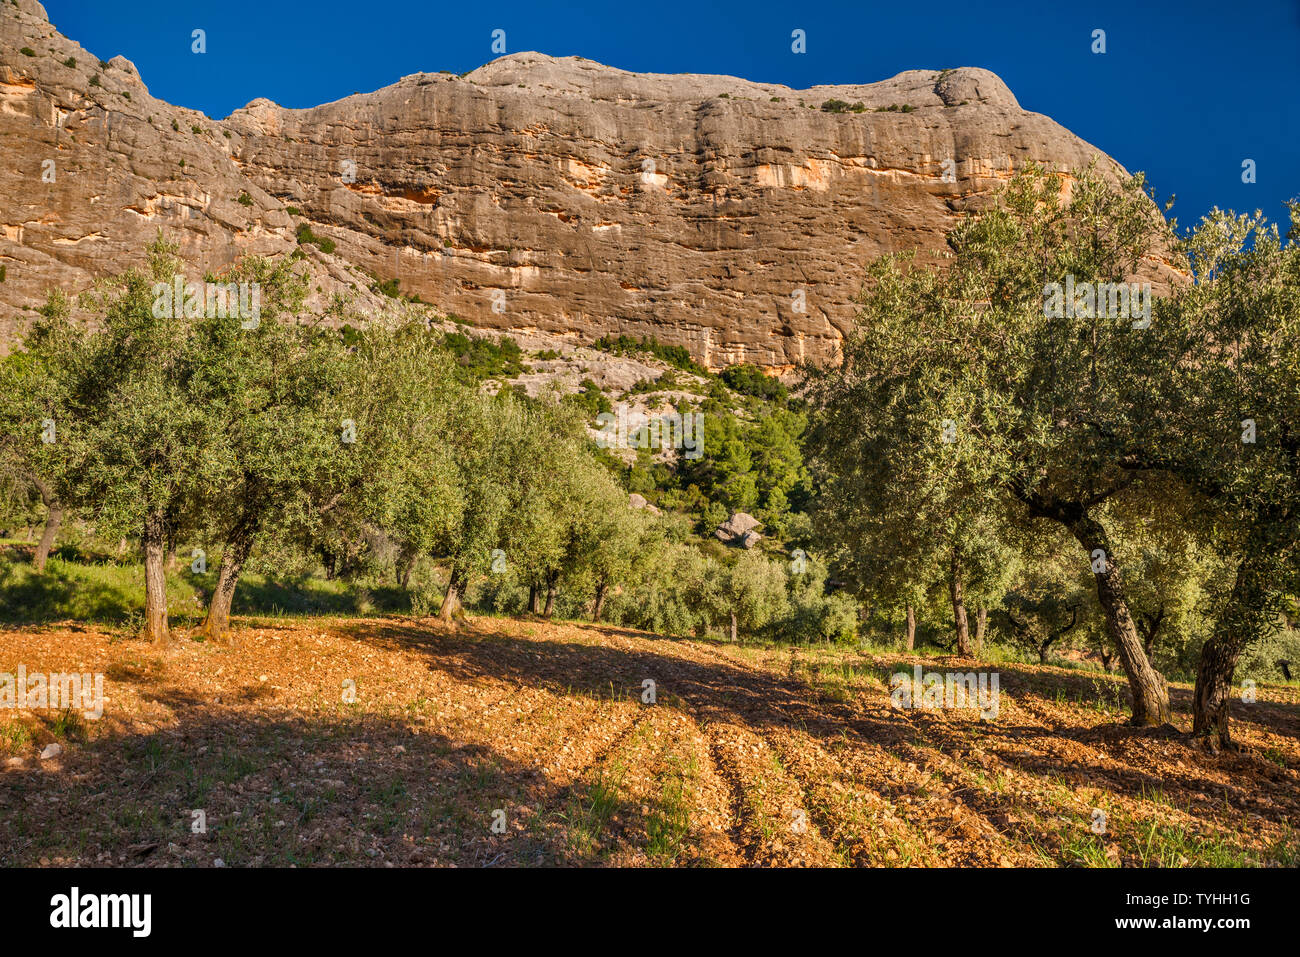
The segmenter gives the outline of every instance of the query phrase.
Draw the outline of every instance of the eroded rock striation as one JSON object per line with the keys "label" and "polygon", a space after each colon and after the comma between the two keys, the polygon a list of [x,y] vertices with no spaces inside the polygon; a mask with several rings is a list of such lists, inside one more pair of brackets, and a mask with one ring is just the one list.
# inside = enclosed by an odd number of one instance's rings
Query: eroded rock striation
{"label": "eroded rock striation", "polygon": [[478,326],[556,335],[587,343],[604,334],[643,336],[685,346],[709,368],[746,360],[775,371],[833,356],[854,315],[864,264],[885,251],[911,249],[933,257],[955,219],[1030,160],[1066,171],[1094,160],[1119,173],[1119,165],[1047,117],[1023,110],[1000,78],[983,69],[912,70],[882,82],[801,90],[721,76],[635,74],[577,58],[512,53],[463,76],[437,72],[410,76],[382,90],[299,111],[258,99],[221,122],[152,97],[132,64],[120,56],[104,64],[55,30],[35,0],[0,3],[0,263],[0,339],[13,338],[17,317],[55,285],[74,292],[140,258],[143,247],[161,227],[198,271],[218,270],[241,253],[291,250],[300,225],[336,244],[332,255],[306,246],[321,297],[345,291],[365,298],[371,278],[400,280],[400,289]]}

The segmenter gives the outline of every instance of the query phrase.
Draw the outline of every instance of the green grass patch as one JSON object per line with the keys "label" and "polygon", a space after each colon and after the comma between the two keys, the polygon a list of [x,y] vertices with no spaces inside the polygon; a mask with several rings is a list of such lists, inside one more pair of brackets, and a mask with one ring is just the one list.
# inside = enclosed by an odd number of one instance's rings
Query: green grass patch
{"label": "green grass patch", "polygon": [[[36,573],[28,563],[8,562],[0,570],[0,623],[33,624],[72,620],[130,629],[141,626],[145,602],[144,570],[141,563],[78,561],[61,557],[64,552],[78,553],[71,547],[50,558],[43,573]],[[410,611],[407,592],[396,585],[325,578],[306,573],[276,578],[251,572],[241,575],[231,611],[236,615],[267,618],[326,616],[357,616]],[[217,564],[213,560],[204,574],[195,574],[183,562],[166,574],[168,613],[175,626],[197,625],[206,611],[208,597],[215,588]]]}

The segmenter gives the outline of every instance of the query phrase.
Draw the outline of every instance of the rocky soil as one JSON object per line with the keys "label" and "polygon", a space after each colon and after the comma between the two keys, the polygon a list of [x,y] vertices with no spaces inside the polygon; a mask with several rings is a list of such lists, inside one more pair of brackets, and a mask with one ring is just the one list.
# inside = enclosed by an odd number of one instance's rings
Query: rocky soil
{"label": "rocky soil", "polygon": [[[496,866],[570,864],[680,865],[1105,866],[1296,864],[1300,850],[1292,826],[1300,812],[1300,698],[1295,687],[1264,687],[1254,705],[1233,704],[1240,753],[1207,754],[1177,732],[1124,728],[1121,678],[1071,669],[917,657],[860,649],[741,647],[575,623],[479,618],[452,628],[420,619],[243,621],[237,648],[181,640],[169,652],[89,626],[63,625],[0,631],[0,670],[99,671],[106,675],[104,717],[78,723],[37,712],[0,712],[0,865],[250,866],[259,864]],[[993,722],[963,710],[902,710],[891,707],[887,676],[919,664],[930,671],[998,671],[1001,702]],[[1172,687],[1176,723],[1189,728],[1190,688]],[[203,810],[207,831],[194,832],[195,810]]]}

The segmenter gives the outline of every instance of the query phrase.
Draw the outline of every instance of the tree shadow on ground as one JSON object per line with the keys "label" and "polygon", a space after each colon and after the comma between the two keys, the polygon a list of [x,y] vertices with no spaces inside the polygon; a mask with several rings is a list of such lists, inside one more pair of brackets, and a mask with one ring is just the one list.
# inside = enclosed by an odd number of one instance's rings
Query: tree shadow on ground
{"label": "tree shadow on ground", "polygon": [[[62,758],[17,770],[0,768],[0,866],[33,866],[39,863],[130,866],[213,866],[218,858],[226,865],[499,866],[568,864],[579,859],[558,809],[580,813],[588,797],[583,782],[560,786],[535,767],[519,763],[480,744],[465,745],[397,719],[343,709],[330,715],[249,715],[233,708],[200,704],[189,696],[158,692],[156,697],[177,707],[178,725],[146,733],[116,729],[95,735]],[[642,808],[619,804],[617,810],[628,821],[643,813]],[[504,833],[493,833],[494,811],[504,811]],[[201,811],[206,833],[195,833],[196,811]]]}
{"label": "tree shadow on ground", "polygon": [[[806,732],[825,747],[849,737],[883,748],[906,762],[936,743],[968,748],[975,741],[1007,764],[1048,784],[1058,782],[1068,769],[1050,749],[1054,738],[1101,751],[1105,771],[1097,771],[1097,782],[1133,797],[1158,792],[1172,783],[1162,774],[1139,766],[1128,759],[1156,741],[1179,752],[1182,770],[1176,785],[1201,797],[1205,807],[1252,806],[1258,799],[1258,784],[1290,774],[1253,755],[1208,757],[1184,735],[1167,728],[1135,728],[1099,713],[1097,725],[1063,725],[1040,713],[1035,717],[1045,725],[1015,725],[976,721],[953,721],[939,714],[889,708],[888,693],[882,690],[879,702],[821,700],[806,683],[767,669],[741,667],[727,661],[723,653],[695,640],[688,644],[706,660],[693,660],[671,653],[685,641],[599,625],[574,626],[593,635],[592,642],[529,639],[511,634],[499,623],[485,617],[453,628],[413,619],[343,623],[340,630],[387,648],[425,654],[432,668],[462,681],[503,680],[516,684],[545,687],[558,694],[578,693],[598,697],[640,695],[644,679],[655,680],[659,703],[684,707],[701,723],[737,723],[757,733],[774,728],[794,728]],[[1058,676],[1067,701],[1096,692],[1091,677],[1064,672],[1047,676],[1024,667],[983,664],[967,660],[939,663],[927,660],[927,670],[962,671],[997,670],[1003,675],[1000,691],[1032,708],[1035,699],[1051,703]],[[1294,706],[1276,705],[1273,712],[1251,714],[1254,720],[1294,713]],[[1173,688],[1173,701],[1188,708],[1191,692]],[[633,639],[655,651],[617,647],[618,639]],[[1043,742],[1046,753],[1025,750],[1027,742]],[[1218,778],[1226,767],[1235,772],[1228,785]]]}
{"label": "tree shadow on ground", "polygon": [[303,575],[273,579],[245,579],[240,582],[235,593],[232,610],[235,614],[252,616],[273,614],[339,616],[352,616],[406,611],[409,606],[409,598],[405,590],[396,586],[379,586],[365,587],[350,583],[325,583],[311,575]]}

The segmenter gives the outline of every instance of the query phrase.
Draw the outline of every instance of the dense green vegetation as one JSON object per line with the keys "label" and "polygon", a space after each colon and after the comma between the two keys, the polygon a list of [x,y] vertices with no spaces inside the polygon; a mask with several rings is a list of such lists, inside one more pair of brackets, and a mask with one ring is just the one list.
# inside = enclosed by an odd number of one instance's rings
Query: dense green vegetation
{"label": "dense green vegetation", "polygon": [[770,376],[752,364],[737,364],[726,368],[719,374],[723,381],[733,390],[743,395],[753,396],[784,403],[788,396],[788,390],[777,378]]}
{"label": "dense green vegetation", "polygon": [[523,370],[521,349],[511,337],[502,335],[496,341],[483,337],[472,337],[462,333],[445,333],[441,344],[454,358],[457,364],[463,369],[468,381],[476,382],[488,378],[511,378],[520,374]]}
{"label": "dense green vegetation", "polygon": [[[1153,658],[1175,666],[1197,660],[1196,731],[1228,743],[1227,706],[1236,667],[1248,645],[1296,639],[1282,610],[1297,588],[1296,542],[1300,539],[1300,447],[1290,426],[1299,410],[1300,251],[1294,226],[1290,245],[1256,218],[1214,213],[1183,242],[1172,235],[1136,177],[1115,187],[1091,169],[1079,173],[1066,199],[1061,178],[1031,167],[1015,176],[992,208],[963,221],[949,237],[954,256],[944,271],[914,268],[906,257],[887,257],[872,268],[861,320],[846,345],[841,365],[813,376],[809,396],[814,412],[809,447],[819,485],[818,529],[861,596],[911,605],[927,582],[947,587],[957,648],[964,654],[978,646],[989,611],[1021,642],[1043,649],[1076,629],[1074,606],[1109,658],[1113,654],[1129,680],[1136,724],[1168,721],[1168,690]],[[1093,284],[1124,282],[1146,257],[1171,248],[1194,280],[1155,303],[1154,314],[1118,314]],[[1053,309],[1051,295],[1067,277],[1079,292],[1070,309]],[[977,636],[969,635],[968,606],[978,610]]]}
{"label": "dense green vegetation", "polygon": [[308,223],[300,223],[295,232],[298,245],[315,245],[323,252],[329,254],[335,251],[336,245],[333,240],[315,235]]}
{"label": "dense green vegetation", "polygon": [[[52,295],[23,343],[4,363],[12,388],[1,407],[7,524],[18,529],[45,520],[46,528],[29,569],[16,563],[27,551],[8,547],[0,569],[1,612],[10,620],[46,620],[66,615],[138,623],[144,637],[166,643],[178,610],[184,620],[202,612],[199,634],[225,639],[233,612],[399,608],[451,617],[466,603],[487,610],[590,616],[679,634],[728,629],[733,636],[846,638],[856,631],[852,602],[824,595],[825,565],[755,552],[741,555],[695,537],[688,522],[633,509],[610,455],[594,448],[583,426],[610,403],[589,380],[576,397],[528,399],[507,388],[490,395],[479,386],[483,378],[508,379],[523,370],[516,342],[441,332],[421,321],[336,329],[300,318],[307,283],[295,259],[245,259],[219,281],[255,283],[262,295],[259,321],[157,308],[156,289],[172,287],[182,268],[173,248],[158,240],[145,267],[105,283],[82,301],[99,321],[78,323],[63,296]],[[796,444],[785,443],[796,459],[759,476],[753,464],[779,459],[756,451],[742,482],[726,459],[746,459],[739,437],[717,434],[720,459],[703,458],[698,480],[710,489],[725,482],[737,503],[774,502],[799,479]],[[57,539],[74,539],[97,557],[93,573],[49,554]],[[747,440],[763,444],[761,418]]]}
{"label": "dense green vegetation", "polygon": [[[146,637],[167,641],[170,617],[202,615],[201,634],[224,638],[232,613],[351,608],[456,616],[462,609],[600,619],[660,631],[782,641],[893,639],[909,649],[926,642],[969,656],[1094,662],[1128,677],[1134,722],[1159,725],[1170,715],[1164,676],[1196,677],[1196,729],[1228,743],[1227,706],[1237,677],[1279,680],[1300,652],[1295,624],[1300,523],[1300,449],[1291,426],[1300,410],[1300,248],[1259,218],[1217,213],[1181,240],[1154,210],[1140,176],[1117,185],[1081,170],[1066,198],[1059,178],[1031,167],[1011,181],[993,206],[960,222],[944,269],[919,268],[906,256],[885,257],[870,268],[859,318],[836,367],[805,370],[794,389],[748,364],[709,374],[681,347],[621,335],[595,344],[612,354],[650,356],[670,368],[613,396],[590,380],[530,397],[508,382],[525,371],[527,358],[513,338],[441,332],[426,320],[333,329],[302,314],[306,284],[296,260],[245,259],[218,281],[258,284],[261,320],[157,314],[153,285],[174,283],[182,265],[160,239],[145,268],[117,277],[83,299],[98,323],[82,325],[56,293],[4,367],[7,388],[0,406],[1,526],[41,538],[0,557],[0,615],[34,621],[62,614],[138,622]],[[1045,306],[1053,283],[1121,283],[1157,252],[1191,276],[1140,320],[1092,306],[1055,312]],[[625,447],[596,447],[591,428],[632,401],[660,416],[700,415],[698,448],[652,448],[650,424],[641,419]],[[750,550],[722,544],[713,531],[736,512],[755,516],[764,537]],[[61,542],[101,556],[92,575],[52,550]]]}
{"label": "dense green vegetation", "polygon": [[602,336],[593,343],[594,347],[615,355],[634,355],[640,353],[650,355],[667,363],[676,368],[706,377],[709,373],[693,359],[686,347],[663,344],[653,337],[647,336],[638,339],[625,335],[620,335],[616,337]]}

